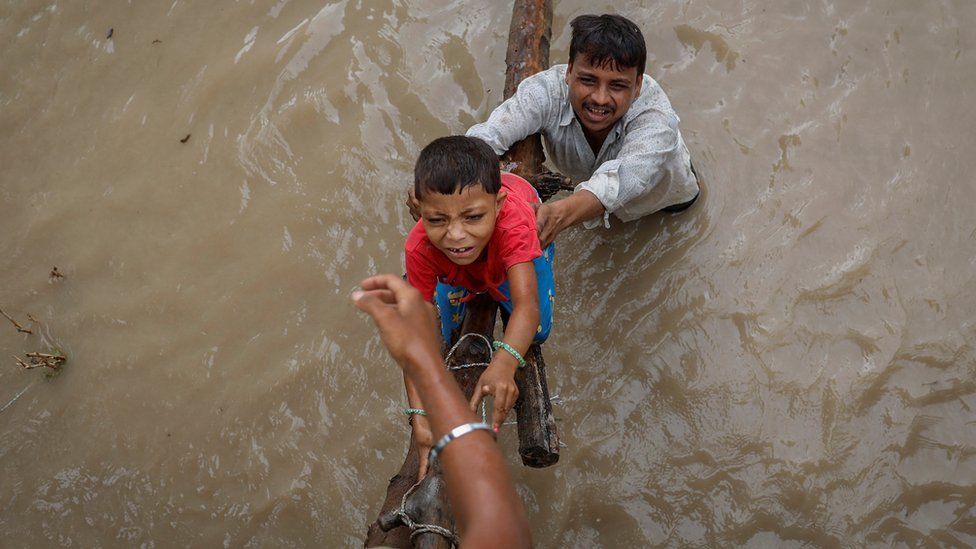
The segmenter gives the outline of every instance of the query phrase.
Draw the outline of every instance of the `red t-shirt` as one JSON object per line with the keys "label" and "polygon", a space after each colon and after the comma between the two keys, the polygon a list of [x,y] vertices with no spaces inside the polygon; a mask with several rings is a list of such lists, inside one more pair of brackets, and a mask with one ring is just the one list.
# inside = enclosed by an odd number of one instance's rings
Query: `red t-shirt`
{"label": "red t-shirt", "polygon": [[473,293],[488,292],[496,301],[505,301],[506,297],[496,289],[505,281],[509,267],[524,262],[530,262],[542,255],[537,234],[535,212],[531,204],[539,202],[535,189],[525,180],[515,174],[503,173],[501,177],[502,188],[507,194],[497,218],[493,233],[487,245],[484,257],[468,265],[457,265],[430,243],[422,222],[418,221],[407,237],[405,246],[407,281],[420,291],[426,300],[431,301],[438,281],[454,286],[461,286]]}

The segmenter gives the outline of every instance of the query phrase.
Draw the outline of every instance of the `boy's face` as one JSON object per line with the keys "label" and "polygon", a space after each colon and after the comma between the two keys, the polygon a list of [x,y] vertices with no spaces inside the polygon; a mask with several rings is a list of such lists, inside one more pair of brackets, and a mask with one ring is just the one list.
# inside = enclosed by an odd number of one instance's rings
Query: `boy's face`
{"label": "boy's face", "polygon": [[566,81],[569,87],[569,100],[586,133],[591,136],[605,138],[613,126],[626,113],[634,99],[640,94],[642,78],[635,66],[617,71],[612,64],[594,67],[586,56],[578,54],[574,59],[570,60],[566,75]]}
{"label": "boy's face", "polygon": [[459,265],[468,265],[477,260],[483,253],[493,233],[497,216],[506,194],[503,190],[496,195],[485,192],[481,185],[470,186],[455,194],[428,193],[419,200],[422,222],[429,240],[453,262]]}

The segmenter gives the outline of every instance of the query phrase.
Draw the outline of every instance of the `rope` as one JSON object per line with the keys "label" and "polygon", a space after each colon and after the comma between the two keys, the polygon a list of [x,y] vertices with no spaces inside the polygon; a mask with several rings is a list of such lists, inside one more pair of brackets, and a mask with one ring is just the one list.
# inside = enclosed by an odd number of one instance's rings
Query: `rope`
{"label": "rope", "polygon": [[429,533],[437,534],[448,540],[453,548],[459,547],[460,540],[456,534],[450,529],[434,524],[417,523],[406,513],[406,503],[409,496],[423,481],[418,480],[404,495],[401,500],[400,506],[395,512],[405,526],[412,530],[410,537],[411,543],[417,536]]}
{"label": "rope", "polygon": [[466,338],[471,337],[480,338],[485,343],[489,353],[489,362],[481,362],[477,363],[461,364],[449,367],[448,369],[452,371],[474,367],[488,367],[490,364],[490,360],[493,356],[494,353],[491,341],[484,335],[477,333],[466,333],[461,335],[458,340],[448,352],[445,358],[445,363],[449,362],[451,358],[460,345]]}
{"label": "rope", "polygon": [[[466,333],[461,335],[458,340],[451,348],[448,352],[445,358],[445,363],[449,362],[451,358],[460,345],[462,341],[469,337],[480,338],[486,345],[489,355],[489,362],[480,362],[464,364],[460,364],[449,367],[448,370],[453,371],[475,367],[486,367],[490,366],[490,362],[494,354],[493,346],[490,339],[480,333]],[[482,422],[487,422],[486,400],[482,400],[481,405],[481,414]]]}

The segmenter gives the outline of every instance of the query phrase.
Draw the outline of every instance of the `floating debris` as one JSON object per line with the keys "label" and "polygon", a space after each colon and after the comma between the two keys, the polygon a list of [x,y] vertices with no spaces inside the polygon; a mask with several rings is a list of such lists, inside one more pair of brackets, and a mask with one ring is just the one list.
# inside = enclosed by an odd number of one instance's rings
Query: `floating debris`
{"label": "floating debris", "polygon": [[110,28],[106,37],[106,39],[112,39],[112,38],[114,34],[114,28]]}
{"label": "floating debris", "polygon": [[66,357],[60,354],[50,354],[34,352],[29,352],[24,355],[29,359],[29,363],[24,361],[18,357],[14,356],[15,359],[20,366],[27,370],[42,367],[46,367],[56,371],[67,361]]}
{"label": "floating debris", "polygon": [[162,41],[158,39],[154,39],[152,42],[153,45],[162,43]]}
{"label": "floating debris", "polygon": [[64,275],[60,272],[59,272],[57,267],[55,265],[50,272],[50,277],[56,279],[60,278],[64,278]]}
{"label": "floating debris", "polygon": [[[14,319],[8,315],[0,308],[0,315],[6,318],[12,323],[19,333],[23,333],[32,334],[33,332],[29,329],[23,327]],[[33,322],[33,319],[29,314],[28,316]]]}
{"label": "floating debris", "polygon": [[191,134],[188,133],[184,138],[180,139],[181,144],[182,143],[185,143],[190,139],[191,135]]}

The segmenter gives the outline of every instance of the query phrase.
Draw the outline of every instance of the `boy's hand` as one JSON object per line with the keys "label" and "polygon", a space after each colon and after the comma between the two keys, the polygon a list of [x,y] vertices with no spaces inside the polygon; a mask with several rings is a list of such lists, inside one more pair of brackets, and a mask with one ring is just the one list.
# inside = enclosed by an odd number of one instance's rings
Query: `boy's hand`
{"label": "boy's hand", "polygon": [[421,216],[420,211],[420,204],[415,195],[415,190],[412,184],[407,191],[407,198],[405,203],[409,210],[409,212],[414,221],[419,221]]}
{"label": "boy's hand", "polygon": [[488,367],[479,379],[470,403],[471,410],[476,412],[478,406],[486,395],[494,395],[494,410],[492,416],[492,423],[495,433],[499,430],[507,415],[514,406],[520,393],[514,380],[514,369],[502,364],[494,363]]}
{"label": "boy's hand", "polygon": [[439,348],[437,326],[433,306],[425,301],[419,292],[399,277],[392,275],[380,275],[364,279],[360,285],[362,290],[352,293],[352,300],[357,307],[371,316],[380,332],[381,338],[391,355],[401,367],[407,366],[411,358],[417,367],[422,367],[428,364],[424,361],[432,356],[439,357]]}
{"label": "boy's hand", "polygon": [[418,451],[419,461],[418,474],[417,481],[423,479],[427,474],[429,453],[433,445],[433,434],[429,424],[426,418],[420,415],[411,415],[412,436],[412,440]]}

